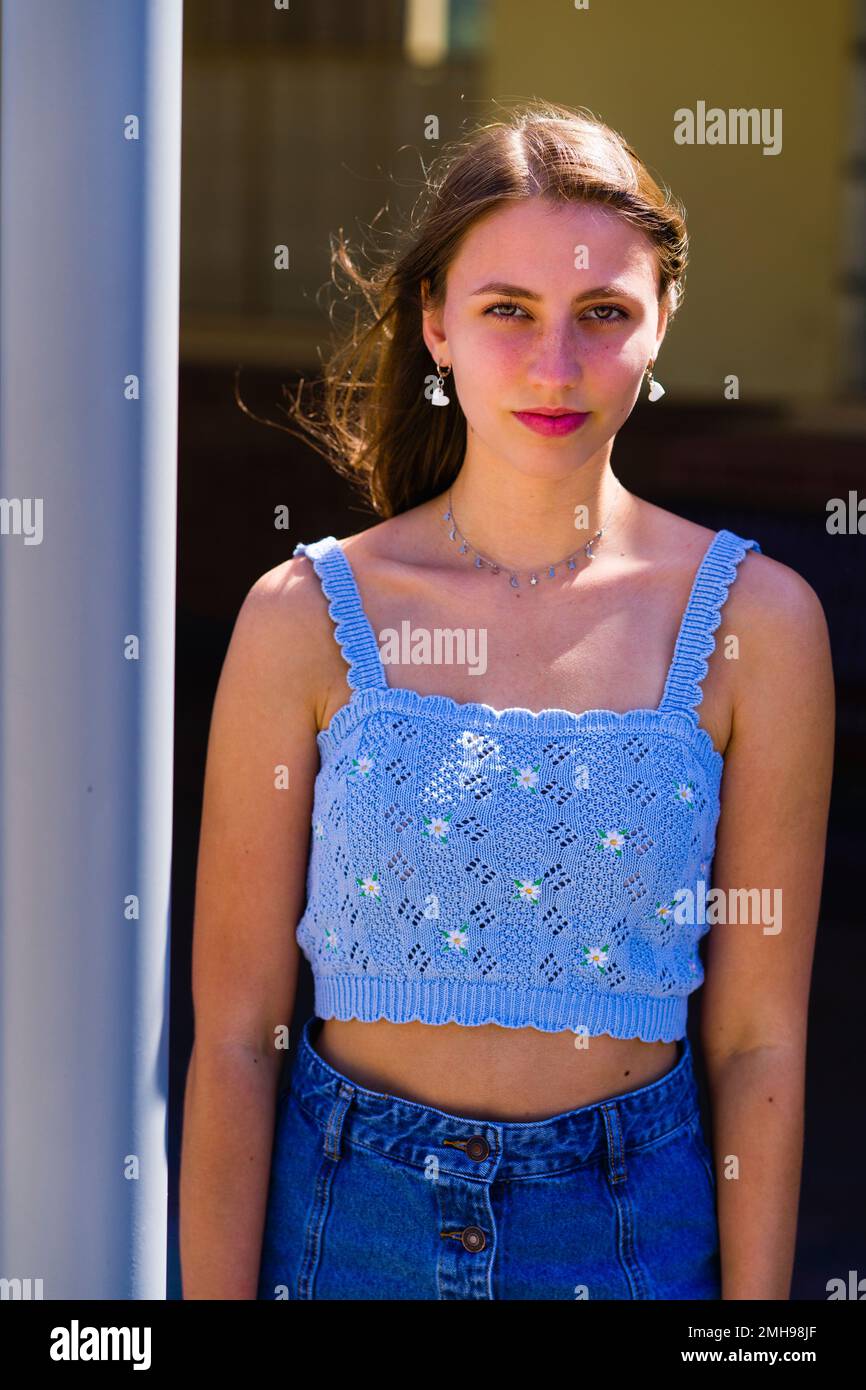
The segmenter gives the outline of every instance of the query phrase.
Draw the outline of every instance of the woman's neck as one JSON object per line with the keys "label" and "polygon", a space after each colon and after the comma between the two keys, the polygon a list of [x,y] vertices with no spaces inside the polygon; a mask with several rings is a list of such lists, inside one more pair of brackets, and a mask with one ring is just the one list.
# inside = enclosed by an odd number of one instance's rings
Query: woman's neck
{"label": "woman's neck", "polygon": [[[475,551],[504,568],[527,572],[557,563],[579,550],[603,527],[610,537],[623,535],[630,510],[630,498],[611,470],[608,458],[593,460],[561,477],[540,477],[518,472],[513,468],[466,460],[452,486],[450,496],[451,521]],[[442,513],[450,506],[447,490],[440,498]]]}

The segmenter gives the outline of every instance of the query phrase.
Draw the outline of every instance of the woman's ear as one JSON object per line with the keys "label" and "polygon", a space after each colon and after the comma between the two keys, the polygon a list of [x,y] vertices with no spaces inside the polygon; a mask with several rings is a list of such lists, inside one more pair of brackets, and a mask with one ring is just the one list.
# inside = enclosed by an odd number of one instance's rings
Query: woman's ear
{"label": "woman's ear", "polygon": [[446,340],[441,321],[441,306],[435,307],[429,302],[429,278],[425,277],[420,281],[422,308],[422,334],[426,347],[436,361],[440,360],[447,351],[445,346]]}
{"label": "woman's ear", "polygon": [[660,307],[656,340],[655,346],[653,354],[653,359],[657,358],[660,349],[666,335],[669,319],[669,309],[668,302],[666,299]]}

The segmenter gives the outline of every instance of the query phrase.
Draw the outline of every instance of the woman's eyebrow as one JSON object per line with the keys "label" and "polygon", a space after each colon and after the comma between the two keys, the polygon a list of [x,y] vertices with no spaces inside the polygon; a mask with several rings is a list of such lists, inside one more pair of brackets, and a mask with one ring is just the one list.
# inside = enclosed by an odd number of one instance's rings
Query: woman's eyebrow
{"label": "woman's eyebrow", "polygon": [[[541,295],[529,289],[503,282],[488,282],[471,292],[472,296],[490,293],[498,293],[527,299],[533,301],[541,301]],[[632,297],[631,292],[627,286],[615,284],[600,286],[582,292],[574,297],[573,303],[589,298],[603,298]]]}

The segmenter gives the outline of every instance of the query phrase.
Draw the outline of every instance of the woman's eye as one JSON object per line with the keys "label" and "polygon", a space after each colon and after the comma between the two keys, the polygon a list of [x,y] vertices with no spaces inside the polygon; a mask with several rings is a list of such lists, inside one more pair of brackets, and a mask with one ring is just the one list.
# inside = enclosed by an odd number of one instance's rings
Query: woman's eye
{"label": "woman's eye", "polygon": [[502,309],[507,310],[519,310],[522,314],[526,312],[522,310],[520,305],[510,301],[500,301],[490,306],[484,311],[486,315],[501,319],[511,319],[517,316],[513,313],[498,314],[493,311]]}
{"label": "woman's eye", "polygon": [[620,316],[619,318],[606,318],[595,319],[594,322],[605,323],[615,323],[623,321],[629,317],[628,313],[617,306],[607,305],[594,306],[587,313],[593,313],[599,311],[605,314],[614,313]]}

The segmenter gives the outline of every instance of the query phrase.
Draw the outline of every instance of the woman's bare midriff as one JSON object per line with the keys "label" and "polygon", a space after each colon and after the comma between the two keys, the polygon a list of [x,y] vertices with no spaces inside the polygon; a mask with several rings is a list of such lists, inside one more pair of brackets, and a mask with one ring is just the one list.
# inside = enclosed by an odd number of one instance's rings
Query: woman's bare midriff
{"label": "woman's bare midriff", "polygon": [[645,1042],[639,1039],[618,1039],[605,1034],[587,1038],[570,1031],[551,1033],[529,1028],[514,1029],[492,1024],[468,1026],[451,1023],[439,1025],[327,1019],[313,1036],[313,1047],[331,1066],[363,1087],[478,1120],[501,1121],[534,1121],[631,1091],[663,1077],[679,1060],[679,1045],[675,1042]]}

